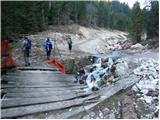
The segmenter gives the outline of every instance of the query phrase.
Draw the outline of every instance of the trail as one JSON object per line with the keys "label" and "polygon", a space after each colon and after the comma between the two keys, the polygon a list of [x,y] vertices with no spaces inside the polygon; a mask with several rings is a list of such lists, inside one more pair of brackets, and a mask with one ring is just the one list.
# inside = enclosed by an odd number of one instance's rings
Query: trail
{"label": "trail", "polygon": [[[96,54],[105,50],[106,49],[105,44],[106,40],[115,39],[113,40],[118,39],[126,40],[127,39],[126,34],[127,36],[127,33],[115,30],[100,29],[98,29],[86,28],[81,26],[79,29],[79,30],[84,36],[84,38],[79,40],[75,40],[73,37],[73,51],[72,55],[74,54],[79,55],[79,53],[86,54],[86,55],[89,54]],[[63,44],[58,45],[59,49],[64,51],[67,52],[68,52],[68,45],[65,43]]]}

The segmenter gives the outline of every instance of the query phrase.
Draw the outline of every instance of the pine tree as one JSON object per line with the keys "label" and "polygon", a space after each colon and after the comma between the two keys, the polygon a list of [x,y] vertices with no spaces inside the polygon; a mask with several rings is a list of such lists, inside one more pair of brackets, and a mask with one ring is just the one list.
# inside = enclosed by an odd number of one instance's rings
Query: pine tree
{"label": "pine tree", "polygon": [[149,12],[148,10],[147,22],[146,20],[147,24],[146,22],[147,26],[146,25],[147,32],[147,37],[149,38],[158,37],[159,35],[159,2],[157,1],[151,1],[151,6]]}
{"label": "pine tree", "polygon": [[135,41],[136,39],[136,42],[139,42],[137,43],[141,42],[141,33],[142,35],[144,21],[142,11],[140,8],[139,2],[136,2],[133,7],[131,15],[131,20],[130,33],[132,36]]}

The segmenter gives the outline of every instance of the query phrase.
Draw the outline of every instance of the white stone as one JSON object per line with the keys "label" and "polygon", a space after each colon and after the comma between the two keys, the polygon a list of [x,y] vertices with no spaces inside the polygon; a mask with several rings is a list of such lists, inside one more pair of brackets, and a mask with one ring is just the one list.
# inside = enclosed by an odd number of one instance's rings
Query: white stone
{"label": "white stone", "polygon": [[115,119],[115,117],[114,113],[110,113],[112,114],[109,114],[109,119]]}
{"label": "white stone", "polygon": [[146,48],[142,45],[138,43],[136,44],[131,46],[131,49],[143,49]]}
{"label": "white stone", "polygon": [[118,76],[121,76],[128,75],[128,69],[129,71],[128,63],[124,61],[122,61],[122,62],[117,64],[116,67],[116,71],[115,71]]}
{"label": "white stone", "polygon": [[91,112],[89,113],[91,117],[95,117],[93,116],[97,115],[93,112]]}
{"label": "white stone", "polygon": [[103,116],[103,114],[100,110],[99,112],[99,116],[102,120]]}
{"label": "white stone", "polygon": [[151,104],[151,102],[153,98],[150,96],[144,96],[144,101],[145,99],[146,103]]}
{"label": "white stone", "polygon": [[139,91],[137,87],[136,86],[135,84],[132,88],[133,91],[138,92]]}

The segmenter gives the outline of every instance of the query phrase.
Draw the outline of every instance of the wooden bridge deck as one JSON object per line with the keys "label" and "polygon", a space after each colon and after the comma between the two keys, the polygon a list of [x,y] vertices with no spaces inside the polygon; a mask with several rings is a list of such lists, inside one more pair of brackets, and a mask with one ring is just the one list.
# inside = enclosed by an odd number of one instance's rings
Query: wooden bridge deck
{"label": "wooden bridge deck", "polygon": [[1,90],[2,94],[1,99],[1,118],[16,118],[23,117],[27,115],[32,115],[34,114],[58,110],[68,108],[75,106],[82,106],[89,103],[88,101],[96,99],[98,95],[87,93],[84,90],[87,86],[74,83],[75,78],[74,77],[70,75],[62,74],[58,71],[56,69],[46,68],[30,68],[26,67],[24,68],[20,68],[14,72],[11,72],[4,75],[2,75],[1,84]]}

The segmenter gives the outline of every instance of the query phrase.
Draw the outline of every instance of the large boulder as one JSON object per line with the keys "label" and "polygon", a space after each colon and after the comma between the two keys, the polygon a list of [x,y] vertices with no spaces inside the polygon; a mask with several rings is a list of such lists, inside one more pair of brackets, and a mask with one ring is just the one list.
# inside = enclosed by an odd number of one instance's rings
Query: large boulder
{"label": "large boulder", "polygon": [[93,64],[92,63],[92,61],[90,56],[86,56],[88,57],[81,57],[79,58],[77,57],[73,59],[68,59],[61,63],[64,65],[65,69],[65,73],[70,74],[74,74],[78,71],[82,70],[84,66],[85,67],[87,65]]}
{"label": "large boulder", "polygon": [[146,48],[142,45],[138,43],[136,44],[131,46],[131,49],[143,49]]}
{"label": "large boulder", "polygon": [[129,71],[128,63],[124,61],[119,62],[121,63],[116,64],[116,70],[115,71],[116,75],[121,76],[123,76],[126,75],[124,76],[128,75],[128,69]]}

